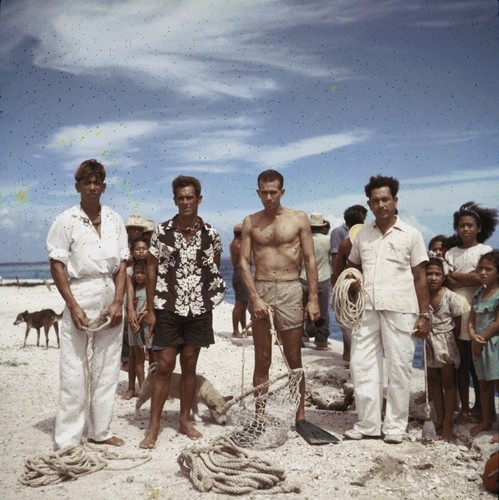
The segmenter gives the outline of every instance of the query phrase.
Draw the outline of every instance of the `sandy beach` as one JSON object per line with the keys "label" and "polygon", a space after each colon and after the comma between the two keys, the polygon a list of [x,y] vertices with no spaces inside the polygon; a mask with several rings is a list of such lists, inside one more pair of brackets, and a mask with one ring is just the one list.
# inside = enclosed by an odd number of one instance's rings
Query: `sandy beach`
{"label": "sandy beach", "polygon": [[[202,421],[196,426],[205,436],[195,443],[177,432],[179,404],[177,400],[166,402],[161,431],[154,451],[142,451],[137,446],[143,436],[148,422],[149,402],[144,405],[137,420],[134,415],[135,399],[127,401],[120,398],[127,388],[127,372],[121,371],[112,430],[126,441],[126,446],[111,450],[127,456],[150,454],[151,460],[137,468],[118,471],[111,469],[131,462],[110,461],[108,468],[72,481],[36,488],[25,486],[19,483],[27,459],[52,453],[52,438],[58,389],[58,350],[54,333],[51,329],[49,349],[45,349],[45,339],[42,331],[40,347],[36,347],[36,331],[32,330],[23,349],[25,324],[12,325],[19,312],[51,308],[60,313],[63,302],[54,286],[4,286],[0,287],[0,313],[2,320],[0,328],[1,418],[1,436],[0,481],[3,497],[7,499],[91,498],[95,500],[114,498],[154,499],[205,498],[229,498],[229,495],[198,492],[188,476],[181,472],[176,458],[184,449],[194,446],[207,446],[214,439],[227,435],[228,429],[210,420],[207,408],[201,405]],[[455,499],[496,498],[483,489],[481,478],[485,461],[495,448],[489,444],[491,433],[484,433],[473,440],[469,434],[470,425],[455,427],[456,441],[451,444],[438,441],[428,445],[421,444],[424,405],[416,405],[413,400],[422,393],[424,382],[422,371],[414,370],[411,400],[411,419],[405,441],[399,445],[389,445],[378,439],[355,441],[342,440],[336,444],[312,446],[291,428],[286,443],[275,449],[249,453],[266,458],[286,470],[286,482],[299,488],[300,493],[278,494],[274,498],[307,499],[352,498],[450,498]],[[230,304],[224,303],[214,311],[216,343],[200,355],[198,372],[208,378],[223,395],[237,395],[241,393],[243,341],[231,339]],[[309,391],[328,391],[318,381],[336,375],[349,381],[349,373],[341,358],[341,345],[332,341],[333,351],[315,351],[308,346],[303,349],[304,367]],[[318,409],[309,403],[306,413],[307,419],[339,437],[356,421],[355,411],[331,411]],[[249,385],[253,366],[253,343],[249,338],[244,348],[244,379]],[[282,369],[283,365],[278,349],[274,349],[274,369]],[[256,491],[245,496],[249,498],[262,498],[266,492]]]}

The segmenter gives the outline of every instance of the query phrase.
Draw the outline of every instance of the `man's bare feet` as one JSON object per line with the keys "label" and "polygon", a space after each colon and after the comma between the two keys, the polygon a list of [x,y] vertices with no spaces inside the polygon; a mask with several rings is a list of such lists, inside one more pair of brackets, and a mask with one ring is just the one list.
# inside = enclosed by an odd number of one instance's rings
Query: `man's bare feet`
{"label": "man's bare feet", "polygon": [[180,432],[180,433],[184,434],[192,440],[196,440],[202,437],[202,434],[194,428],[190,422],[180,422],[179,428]]}
{"label": "man's bare feet", "polygon": [[145,449],[152,449],[155,447],[155,443],[157,439],[158,433],[158,431],[153,431],[149,429],[144,438],[139,444],[139,447]]}
{"label": "man's bare feet", "polygon": [[491,422],[481,422],[481,423],[475,426],[470,429],[470,434],[471,436],[475,436],[482,432],[490,429],[492,425]]}
{"label": "man's bare feet", "polygon": [[129,389],[122,395],[122,399],[125,400],[129,400],[134,397],[135,397],[135,393],[134,391]]}
{"label": "man's bare feet", "polygon": [[453,427],[452,423],[451,425],[444,424],[442,428],[441,435],[442,440],[446,441],[447,442],[452,442],[455,438],[454,434],[453,433]]}
{"label": "man's bare feet", "polygon": [[233,332],[232,337],[235,338],[243,338],[243,335],[239,332]]}
{"label": "man's bare feet", "polygon": [[493,444],[499,443],[499,433],[495,433],[495,435],[491,438],[490,443]]}
{"label": "man's bare feet", "polygon": [[102,445],[106,445],[115,446],[119,447],[124,445],[125,441],[122,439],[115,436],[112,436],[112,437],[102,441],[97,441],[92,439],[88,439],[89,442],[93,444]]}

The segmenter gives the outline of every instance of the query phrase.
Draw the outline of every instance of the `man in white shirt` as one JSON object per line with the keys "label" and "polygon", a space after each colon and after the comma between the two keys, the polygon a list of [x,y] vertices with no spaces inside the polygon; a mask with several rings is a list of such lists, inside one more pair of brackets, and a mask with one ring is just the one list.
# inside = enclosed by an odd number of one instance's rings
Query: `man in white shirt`
{"label": "man in white shirt", "polygon": [[[427,254],[423,239],[419,231],[404,223],[397,215],[398,192],[399,184],[397,179],[378,175],[371,178],[365,188],[368,204],[375,217],[374,223],[365,225],[356,237],[349,258],[349,265],[362,270],[365,293],[365,307],[362,325],[359,330],[352,333],[351,372],[359,421],[344,436],[350,439],[361,439],[366,436],[377,437],[383,432],[385,443],[401,443],[406,431],[409,413],[410,380],[415,346],[415,336],[426,337],[430,329],[429,298],[425,272]],[[383,393],[383,356],[386,363],[387,386],[385,419],[381,420]],[[361,283],[353,283],[352,288],[359,290]]]}
{"label": "man in white shirt", "polygon": [[[75,187],[80,196],[80,203],[63,212],[56,218],[49,231],[47,241],[52,277],[66,305],[61,326],[60,377],[59,399],[54,438],[56,449],[80,444],[87,423],[86,435],[91,443],[123,446],[124,440],[112,435],[110,428],[119,373],[123,325],[123,299],[125,286],[126,260],[129,255],[126,230],[122,218],[110,208],[100,204],[100,199],[106,188],[105,180],[106,174],[103,165],[95,160],[85,160],[75,172]],[[91,334],[86,332],[92,320],[98,317],[104,310],[111,321],[109,327]],[[86,400],[88,376],[92,382],[87,421]],[[90,360],[90,374],[86,374],[85,367],[89,350],[93,351]]]}

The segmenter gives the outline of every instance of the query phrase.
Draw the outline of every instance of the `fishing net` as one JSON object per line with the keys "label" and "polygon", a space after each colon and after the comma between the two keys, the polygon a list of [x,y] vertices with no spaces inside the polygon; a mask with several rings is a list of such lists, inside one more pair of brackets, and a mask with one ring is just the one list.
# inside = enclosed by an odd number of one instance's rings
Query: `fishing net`
{"label": "fishing net", "polygon": [[246,390],[242,389],[241,395],[228,402],[224,408],[228,425],[233,428],[228,437],[238,447],[261,450],[281,446],[288,438],[288,433],[295,421],[297,408],[300,402],[300,384],[303,374],[303,368],[291,370],[285,357],[274,326],[272,310],[269,310],[270,332],[273,337],[273,341],[278,345],[286,365],[288,371],[273,376],[266,382]]}

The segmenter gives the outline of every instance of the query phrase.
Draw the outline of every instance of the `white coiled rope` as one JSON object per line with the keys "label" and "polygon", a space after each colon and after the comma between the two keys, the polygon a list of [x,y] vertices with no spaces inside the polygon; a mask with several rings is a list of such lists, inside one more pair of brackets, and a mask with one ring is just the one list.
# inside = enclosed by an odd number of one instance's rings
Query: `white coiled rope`
{"label": "white coiled rope", "polygon": [[[340,275],[333,289],[332,302],[332,306],[335,312],[338,323],[345,328],[352,329],[352,333],[358,329],[362,323],[364,308],[364,301],[365,291],[363,287],[363,277],[361,272],[354,268],[346,268]],[[351,285],[356,281],[360,281],[360,288],[357,292],[350,289]]]}
{"label": "white coiled rope", "polygon": [[[130,470],[146,463],[153,457],[149,454],[133,455],[118,454],[105,449],[103,450],[91,445],[87,439],[83,438],[84,445],[70,445],[49,455],[34,457],[26,460],[22,476],[17,480],[25,486],[38,487],[59,483],[68,480],[74,480],[81,476],[96,472],[105,468],[109,470]],[[89,415],[92,382],[89,356],[90,336],[109,327],[111,320],[109,313],[104,310],[97,317],[90,321],[88,326],[81,329],[86,333],[85,350],[85,413],[84,436],[86,432]],[[116,468],[109,467],[109,460],[132,460],[131,465]]]}

